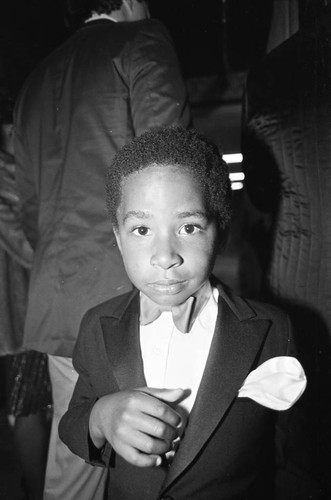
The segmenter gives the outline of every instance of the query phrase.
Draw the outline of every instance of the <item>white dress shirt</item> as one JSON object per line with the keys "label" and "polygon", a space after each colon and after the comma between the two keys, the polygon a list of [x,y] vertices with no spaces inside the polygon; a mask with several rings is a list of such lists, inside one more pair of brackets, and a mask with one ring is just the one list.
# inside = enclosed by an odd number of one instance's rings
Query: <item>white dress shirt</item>
{"label": "white dress shirt", "polygon": [[184,418],[189,414],[193,406],[206,364],[215,327],[218,310],[218,290],[213,288],[210,298],[195,321],[189,333],[182,333],[174,325],[171,312],[163,312],[160,317],[153,322],[144,326],[140,325],[140,341],[144,370],[147,386],[157,388],[180,388],[190,390],[190,395],[180,403],[178,409]]}

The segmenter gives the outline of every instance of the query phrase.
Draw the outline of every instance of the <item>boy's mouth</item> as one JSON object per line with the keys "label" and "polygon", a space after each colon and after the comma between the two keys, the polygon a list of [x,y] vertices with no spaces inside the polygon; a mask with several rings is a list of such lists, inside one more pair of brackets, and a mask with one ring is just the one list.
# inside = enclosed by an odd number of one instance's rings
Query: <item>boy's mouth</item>
{"label": "boy's mouth", "polygon": [[159,281],[152,282],[148,284],[148,287],[152,289],[154,291],[158,293],[166,294],[170,295],[180,293],[183,289],[185,285],[185,281],[183,280],[157,280]]}

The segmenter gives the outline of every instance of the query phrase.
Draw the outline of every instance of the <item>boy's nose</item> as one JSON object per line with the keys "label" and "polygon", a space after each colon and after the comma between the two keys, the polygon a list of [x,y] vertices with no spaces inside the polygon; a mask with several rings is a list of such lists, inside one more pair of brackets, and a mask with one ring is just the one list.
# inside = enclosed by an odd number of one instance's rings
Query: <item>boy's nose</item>
{"label": "boy's nose", "polygon": [[169,269],[173,267],[176,267],[182,264],[183,260],[177,248],[170,242],[160,242],[155,247],[151,257],[151,266],[158,267],[164,269]]}

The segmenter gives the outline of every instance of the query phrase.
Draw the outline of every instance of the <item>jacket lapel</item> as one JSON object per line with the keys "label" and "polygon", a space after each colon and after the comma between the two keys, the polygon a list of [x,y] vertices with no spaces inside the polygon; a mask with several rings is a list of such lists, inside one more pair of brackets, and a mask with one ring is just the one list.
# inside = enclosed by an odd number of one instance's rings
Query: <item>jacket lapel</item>
{"label": "jacket lapel", "polygon": [[175,456],[163,486],[163,491],[188,467],[225,416],[226,412],[236,397],[245,378],[252,369],[254,362],[268,332],[269,320],[259,320],[249,321],[256,313],[243,301],[237,299],[235,304],[220,288],[219,311],[215,331],[207,363],[194,406],[191,413],[184,437]]}
{"label": "jacket lapel", "polygon": [[139,336],[139,293],[135,291],[125,296],[125,298],[113,312],[111,316],[102,317],[101,322],[106,350],[112,370],[118,384],[119,390],[125,390],[131,388],[146,386],[146,381],[144,375]]}

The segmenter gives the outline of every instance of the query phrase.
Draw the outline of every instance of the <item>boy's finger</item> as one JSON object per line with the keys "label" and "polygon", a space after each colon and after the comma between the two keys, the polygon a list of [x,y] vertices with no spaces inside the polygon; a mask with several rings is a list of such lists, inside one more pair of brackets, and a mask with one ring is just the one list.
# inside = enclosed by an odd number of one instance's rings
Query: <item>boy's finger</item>
{"label": "boy's finger", "polygon": [[147,387],[136,389],[137,390],[143,392],[161,400],[165,402],[173,403],[177,403],[185,399],[189,396],[190,392],[189,390],[181,389],[182,388],[168,389],[153,388]]}
{"label": "boy's finger", "polygon": [[125,446],[121,451],[121,456],[128,462],[135,466],[140,467],[153,467],[160,466],[162,462],[161,456],[156,454],[149,454],[143,453],[136,449],[130,446]]}
{"label": "boy's finger", "polygon": [[136,416],[135,425],[136,429],[143,433],[159,440],[172,441],[178,437],[178,428],[174,426],[167,423],[161,419],[142,413],[142,414]]}
{"label": "boy's finger", "polygon": [[177,427],[181,421],[181,417],[179,413],[168,404],[157,396],[146,391],[142,391],[138,390],[145,397],[140,399],[140,404],[139,408],[142,413],[157,418],[173,427]]}
{"label": "boy's finger", "polygon": [[167,441],[153,438],[153,437],[145,433],[139,432],[135,432],[131,437],[130,444],[133,448],[142,453],[150,455],[162,455],[171,450],[172,448],[172,441]]}

